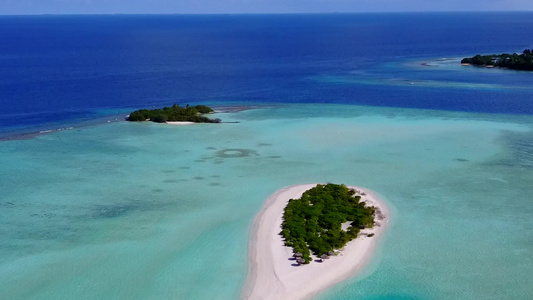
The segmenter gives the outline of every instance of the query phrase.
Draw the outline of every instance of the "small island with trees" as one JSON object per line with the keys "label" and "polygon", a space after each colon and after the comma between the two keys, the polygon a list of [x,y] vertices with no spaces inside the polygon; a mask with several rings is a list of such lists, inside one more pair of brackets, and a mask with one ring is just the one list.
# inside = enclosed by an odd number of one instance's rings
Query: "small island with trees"
{"label": "small island with trees", "polygon": [[514,70],[533,71],[533,50],[525,49],[522,54],[508,54],[506,53],[502,54],[480,55],[479,54],[473,57],[465,58],[461,59],[461,64],[489,67],[505,68]]}
{"label": "small island with trees", "polygon": [[322,184],[310,183],[289,186],[279,189],[269,196],[251,226],[249,245],[249,270],[241,293],[242,299],[306,299],[341,281],[352,277],[362,271],[376,253],[377,248],[389,224],[389,209],[385,202],[374,191],[360,187],[337,184]]}
{"label": "small island with trees", "polygon": [[182,107],[176,104],[170,107],[165,107],[162,109],[143,109],[132,112],[127,118],[128,121],[150,121],[159,123],[172,122],[183,122],[206,123],[218,123],[222,122],[219,118],[213,119],[206,117],[202,114],[214,113],[213,109],[207,106],[203,105],[190,106]]}
{"label": "small island with trees", "polygon": [[312,260],[311,252],[322,260],[334,254],[334,250],[342,248],[351,240],[356,239],[361,229],[374,227],[374,216],[381,213],[375,206],[367,206],[355,190],[343,185],[329,183],[325,185],[320,184],[304,192],[300,199],[290,199],[284,210],[281,235],[285,240],[285,245],[293,248],[294,256],[299,264],[307,264]]}

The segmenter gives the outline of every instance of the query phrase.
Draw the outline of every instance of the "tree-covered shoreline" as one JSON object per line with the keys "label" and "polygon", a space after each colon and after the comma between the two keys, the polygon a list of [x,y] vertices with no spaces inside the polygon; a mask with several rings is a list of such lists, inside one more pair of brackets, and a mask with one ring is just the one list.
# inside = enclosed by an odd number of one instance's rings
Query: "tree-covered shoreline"
{"label": "tree-covered shoreline", "polygon": [[522,54],[508,54],[506,53],[502,54],[480,55],[479,54],[473,57],[463,58],[461,61],[462,64],[469,64],[477,66],[490,66],[515,70],[533,71],[533,50],[525,49]]}
{"label": "tree-covered shoreline", "polygon": [[[367,206],[355,192],[344,185],[333,184],[319,185],[307,191],[298,199],[290,199],[284,210],[281,235],[285,240],[285,245],[293,248],[294,253],[300,253],[304,263],[309,263],[311,259],[311,252],[317,256],[325,255],[343,247],[350,241],[356,238],[361,229],[373,227],[377,208]],[[342,224],[350,221],[350,226],[345,232],[342,228]]]}
{"label": "tree-covered shoreline", "polygon": [[189,106],[183,107],[176,104],[170,107],[165,107],[162,109],[143,109],[132,112],[127,118],[128,121],[150,121],[159,123],[170,122],[184,122],[207,123],[220,123],[221,119],[211,119],[204,116],[201,114],[206,114],[214,112],[213,108],[203,105]]}

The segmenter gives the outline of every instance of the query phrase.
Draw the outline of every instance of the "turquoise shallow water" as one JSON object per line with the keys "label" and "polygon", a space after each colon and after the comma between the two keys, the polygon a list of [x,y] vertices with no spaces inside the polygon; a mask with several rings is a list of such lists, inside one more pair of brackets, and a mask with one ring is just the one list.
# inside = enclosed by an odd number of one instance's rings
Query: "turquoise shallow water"
{"label": "turquoise shallow water", "polygon": [[530,275],[533,271],[532,209],[533,175],[533,134],[531,117],[522,117],[339,105],[298,104],[219,114],[224,121],[241,121],[237,124],[203,124],[184,127],[120,122],[38,136],[33,139],[0,142],[0,223],[0,290],[4,299],[237,299],[246,275],[248,234],[252,220],[270,194],[287,185],[326,181],[364,186],[381,194],[392,207],[392,223],[374,260],[364,273],[319,295],[321,299],[531,299]]}

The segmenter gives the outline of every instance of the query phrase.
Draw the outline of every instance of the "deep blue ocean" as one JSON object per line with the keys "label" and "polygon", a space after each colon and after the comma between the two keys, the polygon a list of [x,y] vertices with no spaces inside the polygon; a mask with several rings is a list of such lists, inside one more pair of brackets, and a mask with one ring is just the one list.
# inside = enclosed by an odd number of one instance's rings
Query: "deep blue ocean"
{"label": "deep blue ocean", "polygon": [[[0,126],[2,134],[48,129],[80,121],[85,121],[138,108],[179,103],[217,102],[260,103],[270,102],[313,103],[334,103],[492,113],[532,114],[531,91],[486,86],[466,88],[453,86],[425,88],[391,84],[390,80],[430,80],[436,82],[453,77],[453,83],[469,84],[476,83],[533,87],[532,74],[508,71],[505,80],[495,72],[481,72],[479,76],[455,70],[428,71],[399,68],[398,64],[411,60],[472,56],[478,53],[520,52],[533,45],[530,29],[533,25],[533,13],[403,13],[397,14],[257,15],[124,15],[102,16],[0,16]],[[349,76],[357,80],[348,84],[337,78]]]}
{"label": "deep blue ocean", "polygon": [[[533,46],[533,13],[400,13],[394,14],[24,16],[0,16],[0,300],[169,299],[238,299],[249,269],[248,249],[253,221],[269,196],[288,185],[329,182],[365,187],[378,193],[390,207],[389,224],[365,270],[317,295],[316,299],[339,300],[440,299],[532,299],[533,249],[533,73],[459,65],[461,58],[481,53],[521,52]],[[184,126],[122,121],[131,110],[176,104],[210,104],[225,123]]]}

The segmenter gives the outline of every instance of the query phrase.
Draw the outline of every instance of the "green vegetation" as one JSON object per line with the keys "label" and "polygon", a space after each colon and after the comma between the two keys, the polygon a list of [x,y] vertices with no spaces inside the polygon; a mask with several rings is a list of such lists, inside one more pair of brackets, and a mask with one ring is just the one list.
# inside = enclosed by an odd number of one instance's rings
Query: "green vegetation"
{"label": "green vegetation", "polygon": [[[306,264],[311,261],[310,250],[318,257],[336,249],[342,248],[346,243],[356,238],[361,228],[373,227],[376,208],[366,206],[364,202],[360,202],[361,197],[356,195],[354,190],[349,189],[344,185],[329,184],[325,185],[319,185],[305,192],[300,199],[290,199],[284,211],[281,235],[285,238],[285,245],[293,248],[294,253],[301,253]],[[341,223],[352,222],[347,231],[342,230]]]}
{"label": "green vegetation", "polygon": [[212,109],[204,105],[199,105],[192,107],[188,105],[185,108],[175,104],[171,107],[165,107],[162,109],[155,109],[151,110],[145,109],[135,111],[131,113],[127,119],[129,121],[144,121],[148,120],[159,123],[163,123],[169,121],[184,121],[200,123],[220,123],[221,119],[211,119],[201,115],[201,114],[212,113]]}
{"label": "green vegetation", "polygon": [[461,63],[465,63],[470,64],[477,66],[491,66],[511,69],[516,70],[522,70],[533,71],[533,50],[527,49],[521,54],[507,54],[477,55],[470,58],[466,58],[462,59]]}

